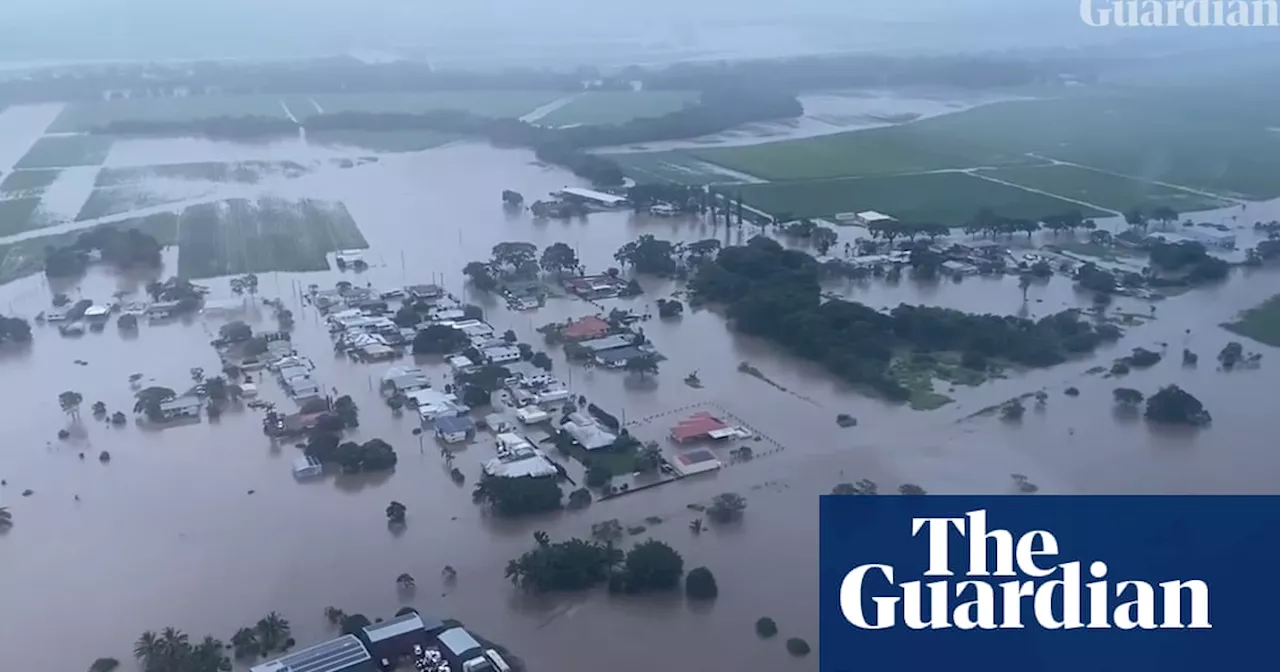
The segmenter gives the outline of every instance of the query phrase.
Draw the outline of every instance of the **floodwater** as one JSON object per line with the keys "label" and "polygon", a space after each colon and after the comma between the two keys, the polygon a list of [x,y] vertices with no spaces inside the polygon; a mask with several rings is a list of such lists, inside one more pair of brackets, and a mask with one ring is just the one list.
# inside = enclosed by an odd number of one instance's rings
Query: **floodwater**
{"label": "floodwater", "polygon": [[[716,311],[698,310],[678,320],[642,323],[651,341],[668,357],[660,374],[642,381],[621,373],[570,368],[554,348],[555,371],[578,393],[625,419],[639,438],[660,440],[689,405],[716,404],[770,438],[756,460],[570,512],[514,522],[489,519],[470,502],[470,485],[493,450],[483,438],[457,455],[469,484],[454,486],[431,440],[420,450],[410,417],[393,417],[374,389],[385,367],[335,358],[319,316],[297,300],[297,288],[345,279],[381,287],[434,281],[465,295],[460,269],[501,241],[567,242],[593,271],[613,266],[612,252],[643,232],[678,241],[717,237],[737,244],[751,234],[692,220],[657,220],[628,213],[596,213],[583,220],[539,222],[501,210],[500,190],[515,188],[531,200],[578,181],[565,171],[537,165],[530,152],[457,144],[344,169],[327,165],[304,177],[227,190],[343,200],[371,244],[367,273],[263,274],[259,294],[283,299],[296,314],[295,347],[316,362],[322,383],[354,398],[362,410],[356,439],[383,438],[396,447],[401,459],[393,475],[299,484],[290,475],[296,447],[269,443],[253,410],[230,410],[221,419],[159,430],[108,427],[90,416],[93,401],[128,413],[134,400],[126,378],[137,371],[156,384],[185,390],[191,366],[215,372],[219,360],[208,343],[224,320],[198,318],[122,336],[114,326],[72,340],[39,326],[29,348],[0,351],[0,374],[6,382],[6,420],[0,438],[0,505],[9,506],[16,525],[0,539],[0,669],[79,670],[101,655],[127,659],[138,633],[167,626],[223,638],[274,609],[290,619],[300,644],[331,635],[321,613],[327,605],[387,618],[401,605],[394,577],[408,571],[419,580],[412,604],[425,612],[458,618],[524,657],[532,670],[601,668],[630,672],[678,662],[681,669],[817,669],[817,655],[793,660],[781,640],[796,635],[817,644],[817,497],[839,482],[871,477],[887,492],[912,481],[932,492],[1012,492],[1011,473],[1022,473],[1048,493],[1181,492],[1277,492],[1272,350],[1250,342],[1245,349],[1266,352],[1261,370],[1216,372],[1213,356],[1232,336],[1216,326],[1275,292],[1276,270],[1240,272],[1225,286],[1193,291],[1157,304],[1156,320],[1131,329],[1121,343],[1090,358],[954,392],[956,403],[925,414],[858,395],[813,366],[730,330]],[[670,541],[689,566],[707,565],[717,574],[721,597],[707,608],[689,606],[682,597],[614,598],[600,592],[541,600],[518,595],[502,577],[506,562],[532,545],[531,531],[542,529],[555,538],[589,534],[591,523],[611,518],[636,526],[652,515],[665,519],[641,534]],[[912,302],[1036,316],[1088,302],[1062,278],[1031,288],[1025,308],[1015,279],[969,278],[960,283],[833,283],[829,289],[876,306]],[[1213,427],[1199,432],[1157,431],[1140,422],[1112,416],[1110,390],[1119,384],[1151,391],[1176,382],[1200,397],[1215,416]],[[147,281],[96,270],[69,289],[35,276],[0,287],[0,311],[29,317],[48,307],[53,291],[102,300]],[[556,298],[534,313],[511,313],[485,296],[471,296],[494,326],[542,348],[537,325],[597,312],[586,302]],[[729,490],[746,495],[749,507],[741,524],[691,536],[688,506]],[[1169,358],[1120,382],[1084,373],[1140,346],[1168,342]],[[963,419],[982,408],[1042,387],[1050,392],[1049,404],[1013,426],[989,417]],[[677,287],[644,277],[645,296],[604,304],[644,311]],[[389,533],[382,509],[394,499],[408,506],[409,526],[400,536]],[[69,388],[85,398],[79,421],[62,414],[56,396]],[[760,616],[776,618],[784,637],[759,641],[751,625]],[[299,145],[272,158],[304,162],[329,156]],[[1202,355],[1199,369],[1182,369],[1179,355],[1184,343]],[[736,371],[747,360],[788,392]],[[180,143],[158,150],[154,162],[207,158],[179,156]],[[457,585],[447,589],[438,579],[445,564],[458,568]],[[272,329],[270,316],[254,312],[246,317],[256,328]],[[857,428],[837,428],[837,412],[857,416]],[[696,369],[705,387],[695,391],[680,380]],[[1121,301],[1115,309],[1148,314],[1147,304]],[[208,280],[216,297],[229,295],[226,279]],[[287,406],[275,384],[266,382],[262,394]],[[439,383],[445,372],[438,360],[423,359]],[[1264,206],[1250,206],[1249,219],[1263,218]],[[1060,394],[1070,384],[1082,391],[1076,399]],[[65,426],[74,433],[68,442],[54,437]]]}

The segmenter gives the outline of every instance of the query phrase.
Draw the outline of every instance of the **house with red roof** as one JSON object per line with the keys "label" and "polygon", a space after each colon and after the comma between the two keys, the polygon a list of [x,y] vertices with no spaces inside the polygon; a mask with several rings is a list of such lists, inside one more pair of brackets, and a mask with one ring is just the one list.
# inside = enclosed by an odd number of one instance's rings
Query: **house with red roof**
{"label": "house with red roof", "polygon": [[561,329],[560,334],[566,341],[579,341],[599,338],[607,335],[611,328],[608,322],[598,316],[588,316],[576,321],[571,322]]}
{"label": "house with red roof", "polygon": [[736,434],[725,422],[707,412],[699,412],[680,421],[671,429],[670,438],[678,443],[687,443],[704,439],[721,439]]}

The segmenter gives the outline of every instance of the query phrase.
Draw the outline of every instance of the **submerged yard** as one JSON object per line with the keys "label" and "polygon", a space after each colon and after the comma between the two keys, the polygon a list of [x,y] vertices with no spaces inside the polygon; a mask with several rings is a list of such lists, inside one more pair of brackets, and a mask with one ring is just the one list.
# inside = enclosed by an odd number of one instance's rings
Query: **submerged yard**
{"label": "submerged yard", "polygon": [[19,170],[8,174],[0,184],[0,195],[38,195],[57,180],[62,171],[54,169],[55,170]]}
{"label": "submerged yard", "polygon": [[868,210],[884,212],[902,221],[939,223],[960,227],[983,208],[989,208],[1002,216],[1035,219],[1080,208],[1086,216],[1106,215],[1053,197],[985,180],[962,173],[928,173],[928,174],[734,185],[722,188],[727,193],[742,196],[744,203],[767,213],[792,218],[822,217]]}
{"label": "submerged yard", "polygon": [[40,197],[24,197],[4,200],[0,200],[0,235],[11,235],[23,232],[39,226],[32,226],[36,213],[41,201]]}

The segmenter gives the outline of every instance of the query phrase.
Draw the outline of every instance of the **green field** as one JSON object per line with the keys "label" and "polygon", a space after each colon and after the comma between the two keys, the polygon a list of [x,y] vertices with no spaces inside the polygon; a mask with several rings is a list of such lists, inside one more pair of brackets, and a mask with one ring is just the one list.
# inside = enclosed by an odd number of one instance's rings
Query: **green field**
{"label": "green field", "polygon": [[1068,165],[1052,165],[1032,167],[1009,168],[978,171],[982,175],[1086,202],[1108,209],[1123,212],[1133,208],[1146,208],[1156,206],[1167,206],[1180,213],[1226,207],[1228,202],[1191,192]]}
{"label": "green field", "polygon": [[205,162],[122,168],[103,168],[98,174],[94,185],[98,187],[110,187],[140,183],[154,179],[171,179],[191,181],[228,182],[255,184],[265,177],[277,175],[290,178],[297,177],[307,173],[307,168],[293,161],[245,161],[234,163]]}
{"label": "green field", "polygon": [[112,122],[129,120],[174,121],[225,116],[261,116],[282,118],[286,116],[279,96],[267,95],[201,95],[195,96],[144,98],[68,104],[46,131],[51,133],[70,132],[84,132]]}
{"label": "green field", "polygon": [[824,217],[841,213],[874,210],[886,213],[902,221],[942,223],[954,226],[962,225],[983,208],[989,208],[1002,216],[1034,219],[1075,209],[1083,210],[1085,215],[1092,217],[1106,215],[1062,200],[985,180],[962,173],[930,173],[931,174],[734,185],[723,189],[729,194],[740,194],[746,204],[774,215],[786,213],[798,218]]}
{"label": "green field", "polygon": [[418,113],[430,110],[453,109],[467,111],[480,115],[502,118],[519,117],[563,95],[557,91],[478,90],[474,91],[449,91],[318,95],[314,96],[297,96],[289,98],[289,106],[294,115],[301,120],[319,113],[355,112]]}
{"label": "green field", "polygon": [[1275,347],[1280,347],[1280,295],[1276,295],[1259,305],[1243,313],[1237,321],[1221,325],[1229,331],[1252,339],[1261,343]]}
{"label": "green field", "polygon": [[37,195],[41,193],[49,186],[55,182],[61,173],[61,170],[20,170],[10,173],[0,184],[0,194]]}
{"label": "green field", "polygon": [[24,232],[28,230],[40,227],[36,221],[36,212],[41,202],[41,197],[25,197],[5,200],[0,200],[0,236],[6,236]]}
{"label": "green field", "polygon": [[192,206],[183,211],[179,223],[179,275],[188,278],[205,278],[246,273],[323,271],[329,268],[327,253],[342,249],[364,248],[368,245],[343,204],[306,200],[295,202],[274,198],[262,198],[255,202],[241,199]]}
{"label": "green field", "polygon": [[717,171],[715,167],[682,152],[640,152],[632,153],[606,154],[606,156],[620,164],[625,174],[639,182],[667,181],[689,185],[703,185],[722,182],[735,182],[739,180],[733,176]]}
{"label": "green field", "polygon": [[22,169],[43,168],[57,168],[77,166],[91,166],[100,165],[105,161],[111,146],[111,138],[89,135],[75,135],[71,136],[42,136],[17,163],[14,168]]}
{"label": "green field", "polygon": [[1224,195],[1258,199],[1280,196],[1280,133],[1270,130],[1279,123],[1256,110],[1238,109],[1228,101],[1213,101],[1209,109],[1194,91],[1178,97],[1166,93],[1108,93],[1104,95],[1079,95],[1060,99],[1004,102],[904,125],[744,147],[698,149],[690,152],[706,160],[762,178],[778,180],[877,175],[970,167],[1003,167],[1043,163],[1028,153],[1148,180],[1161,181]]}
{"label": "green field", "polygon": [[682,109],[686,104],[695,103],[699,97],[696,92],[688,91],[590,91],[579,95],[567,104],[547,114],[534,123],[552,127],[578,124],[599,125],[621,124],[636,118],[657,117]]}
{"label": "green field", "polygon": [[458,139],[453,135],[426,130],[376,131],[352,130],[327,130],[318,132],[310,132],[307,136],[308,142],[316,144],[351,147],[378,152],[409,152],[427,150]]}

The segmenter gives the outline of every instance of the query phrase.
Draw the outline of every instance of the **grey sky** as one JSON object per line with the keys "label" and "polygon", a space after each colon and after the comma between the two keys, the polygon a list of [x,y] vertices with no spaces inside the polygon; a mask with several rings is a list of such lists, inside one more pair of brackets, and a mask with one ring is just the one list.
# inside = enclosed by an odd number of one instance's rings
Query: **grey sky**
{"label": "grey sky", "polygon": [[0,16],[0,61],[260,57],[394,51],[444,62],[510,64],[595,62],[603,64],[680,58],[765,56],[822,51],[965,51],[1095,44],[1120,39],[1139,42],[1159,37],[1086,28],[1079,20],[1077,0],[670,0],[647,0],[642,3],[609,3],[596,0],[356,0],[9,0]]}

